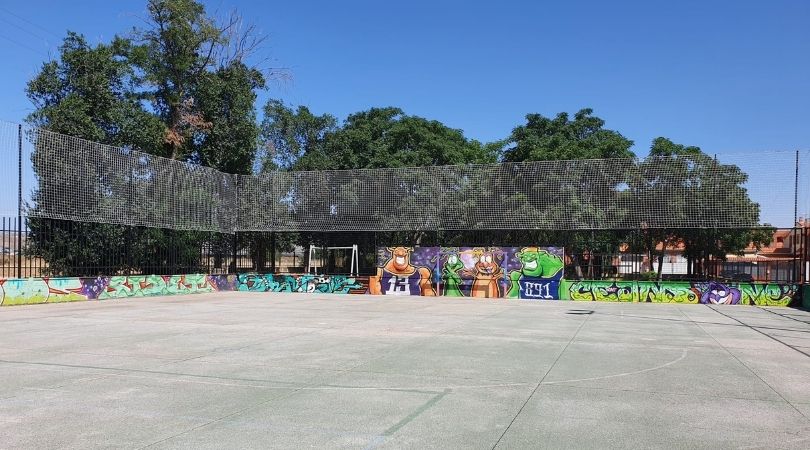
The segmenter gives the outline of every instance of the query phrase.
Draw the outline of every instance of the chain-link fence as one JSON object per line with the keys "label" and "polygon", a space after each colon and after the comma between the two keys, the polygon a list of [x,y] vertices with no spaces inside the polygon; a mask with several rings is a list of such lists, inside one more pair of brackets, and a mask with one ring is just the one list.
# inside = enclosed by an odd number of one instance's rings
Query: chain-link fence
{"label": "chain-link fence", "polygon": [[771,152],[748,154],[659,156],[636,159],[546,161],[499,164],[303,172],[274,172],[239,176],[196,165],[23,126],[4,124],[0,127],[0,159],[4,190],[0,197],[0,215],[33,217],[134,226],[231,233],[238,231],[364,231],[506,229],[589,230],[664,228],[732,228],[755,227],[765,223],[786,227],[794,226],[795,215],[807,214],[810,207],[807,184],[800,178],[810,166],[810,152]]}
{"label": "chain-link fence", "polygon": [[[565,247],[572,278],[584,271],[592,277],[614,276],[631,277],[653,270],[674,278],[745,273],[756,279],[803,279],[808,256],[806,227],[792,228],[810,212],[809,151],[742,152],[628,159],[527,162],[506,164],[304,172],[280,172],[234,175],[195,165],[19,125],[0,122],[0,277],[19,276],[157,273],[263,271],[306,266],[296,252],[312,243],[324,246],[359,244],[364,255],[373,255],[379,245],[487,246],[548,244]],[[689,258],[704,262],[685,271],[682,260],[653,249],[621,248],[642,236],[697,230],[706,247],[726,248],[722,241],[755,229],[774,234],[774,227],[792,230],[803,237],[790,239],[789,252],[773,253],[778,261],[757,261],[756,251],[735,262],[718,252]],[[374,269],[373,257],[360,260],[362,270]]]}

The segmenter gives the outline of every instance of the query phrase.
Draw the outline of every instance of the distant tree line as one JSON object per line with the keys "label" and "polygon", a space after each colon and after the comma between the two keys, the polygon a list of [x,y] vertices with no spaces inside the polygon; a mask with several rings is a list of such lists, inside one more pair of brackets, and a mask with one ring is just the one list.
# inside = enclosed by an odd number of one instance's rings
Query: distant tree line
{"label": "distant tree line", "polygon": [[[145,25],[100,44],[90,44],[83,35],[69,31],[60,46],[58,58],[44,63],[38,74],[28,83],[26,93],[36,108],[27,119],[30,124],[57,132],[239,174],[282,171],[400,167],[505,162],[613,158],[634,158],[631,141],[619,132],[605,127],[605,122],[586,107],[571,116],[562,112],[551,118],[532,112],[502,140],[483,144],[438,121],[411,115],[396,107],[372,108],[349,115],[344,121],[330,114],[316,115],[305,106],[290,106],[278,100],[267,101],[258,120],[257,95],[278,72],[262,65],[263,38],[236,13],[215,18],[196,0],[148,0]],[[736,209],[748,211],[749,230],[702,229],[658,229],[589,231],[585,232],[535,230],[446,232],[430,237],[449,245],[488,241],[502,246],[530,241],[540,244],[563,245],[572,257],[574,277],[591,270],[589,254],[615,252],[620,244],[655,257],[659,277],[666,247],[683,244],[691,273],[703,274],[707,260],[741,252],[748,244],[767,245],[772,233],[759,227],[759,206],[750,200],[742,186],[747,175],[734,165],[723,166],[725,176],[719,180],[706,180],[703,169],[719,163],[696,147],[682,145],[660,136],[651,143],[650,155],[671,159],[677,170],[665,175],[650,171],[648,179],[634,181],[646,189],[658,189],[661,196],[690,184],[710,187],[714,201],[734,202]],[[90,275],[105,272],[137,271],[154,266],[155,248],[170,249],[174,260],[162,262],[168,270],[192,270],[199,265],[199,246],[203,245],[233,253],[233,246],[248,248],[256,270],[266,269],[268,244],[265,234],[242,233],[237,239],[212,233],[139,228],[30,218],[30,252],[47,260],[53,274]],[[425,232],[378,233],[375,242],[420,244],[429,238]],[[285,251],[321,238],[311,233],[278,233],[276,247]],[[59,177],[58,173],[35,161],[47,160],[47,153],[34,157],[34,169],[40,176]],[[102,262],[108,252],[132,255],[114,268]],[[333,244],[371,238],[348,234],[329,237]],[[45,196],[45,192],[35,192],[32,208]],[[681,210],[680,214],[698,214],[706,212]]]}

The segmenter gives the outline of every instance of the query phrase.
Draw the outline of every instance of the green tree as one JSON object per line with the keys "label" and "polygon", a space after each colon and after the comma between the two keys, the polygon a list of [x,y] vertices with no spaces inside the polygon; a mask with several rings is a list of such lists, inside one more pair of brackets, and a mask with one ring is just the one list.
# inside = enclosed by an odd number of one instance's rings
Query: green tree
{"label": "green tree", "polygon": [[[527,161],[559,161],[522,170],[516,175],[500,181],[504,192],[516,192],[503,198],[502,203],[509,209],[527,217],[543,231],[513,231],[504,236],[507,241],[520,241],[528,236],[535,241],[565,246],[574,264],[568,267],[569,276],[583,277],[583,264],[587,273],[595,273],[593,253],[615,251],[627,238],[627,232],[598,230],[608,224],[622,224],[629,213],[622,206],[621,198],[626,195],[620,188],[627,180],[628,172],[633,166],[632,142],[617,131],[605,128],[605,120],[593,115],[593,109],[585,108],[574,114],[573,121],[565,111],[551,118],[538,114],[528,114],[524,125],[517,126],[506,141],[502,156],[503,162],[516,163]],[[625,163],[597,161],[586,161],[606,158],[625,159]],[[567,228],[582,231],[548,231]]]}
{"label": "green tree", "polygon": [[[295,167],[303,169],[321,168],[336,169],[393,168],[495,163],[496,155],[492,148],[466,138],[461,130],[450,128],[438,121],[407,115],[399,108],[388,107],[371,109],[350,115],[341,128],[326,135],[323,152],[304,155]],[[438,168],[424,171],[389,171],[357,174],[359,178],[343,182],[339,174],[325,174],[335,177],[334,192],[324,193],[324,197],[314,199],[320,208],[333,208],[339,218],[358,224],[371,219],[384,228],[415,230],[415,235],[410,232],[402,233],[418,243],[426,236],[422,230],[436,229],[436,218],[447,215],[446,207],[451,205],[441,196],[462,180],[453,171]],[[380,205],[375,193],[381,193],[397,202],[387,205]],[[394,234],[383,238],[392,241],[405,238]]]}
{"label": "green tree", "polygon": [[[260,128],[261,153],[257,155],[256,168],[261,173],[257,179],[244,180],[250,184],[245,186],[248,192],[256,192],[255,196],[239,199],[239,212],[246,217],[255,217],[258,211],[265,213],[267,222],[288,212],[289,206],[284,200],[285,194],[293,185],[290,180],[274,175],[276,171],[288,171],[303,154],[321,151],[325,134],[336,129],[336,119],[329,115],[317,116],[311,113],[308,108],[300,106],[295,110],[279,100],[271,99],[264,106],[264,116]],[[292,251],[298,242],[309,243],[297,232],[270,233],[259,231],[241,233],[241,239],[249,246],[255,270],[260,271],[265,269],[274,251],[270,242],[275,241],[275,249],[282,251]],[[250,223],[243,225],[249,228],[256,224]]]}
{"label": "green tree", "polygon": [[193,144],[195,158],[201,164],[231,174],[251,174],[259,143],[259,127],[256,121],[255,104],[258,89],[264,88],[265,82],[262,72],[250,68],[238,61],[231,61],[228,66],[222,67],[213,72],[205,73],[195,91],[195,98],[202,118],[209,126],[201,141]]}
{"label": "green tree", "polygon": [[[48,214],[47,208],[69,207],[48,202],[54,192],[69,190],[88,204],[70,205],[92,214],[116,198],[122,215],[136,208],[158,217],[169,203],[159,201],[170,196],[176,199],[200,199],[200,187],[190,179],[169,190],[156,187],[170,168],[165,162],[159,164],[147,157],[132,161],[128,170],[122,170],[119,161],[131,149],[213,167],[232,173],[250,173],[259,141],[254,105],[257,91],[266,85],[262,73],[244,63],[262,41],[252,36],[253,27],[241,28],[241,19],[233,14],[221,24],[206,13],[202,4],[192,0],[148,0],[148,25],[133,32],[132,38],[115,37],[109,44],[89,45],[81,35],[69,33],[60,49],[59,59],[44,64],[42,70],[28,85],[27,94],[37,108],[27,121],[44,129],[122,147],[101,153],[94,149],[95,158],[89,166],[79,152],[88,143],[76,141],[70,154],[61,153],[40,133],[33,137],[36,150],[32,158],[40,183],[33,199],[31,252],[45,258],[54,274],[80,267],[81,275],[144,269],[125,266],[128,261],[140,266],[140,259],[131,256],[145,253],[144,242],[155,242],[159,233],[175,255],[174,267],[189,267],[193,261],[176,261],[198,252],[205,234],[163,230],[143,230],[115,225],[76,223],[36,218]],[[86,238],[107,245],[105,251],[86,243]],[[82,183],[75,183],[77,166],[82,168]],[[187,170],[189,177],[204,176],[203,171]],[[153,196],[137,197],[133,192],[153,192]],[[131,257],[112,259],[111,255],[127,255]]]}
{"label": "green tree", "polygon": [[116,38],[109,44],[89,45],[84,36],[69,31],[59,49],[59,58],[45,63],[38,74],[27,84],[26,93],[36,109],[27,118],[28,122],[41,128],[106,144],[148,149],[153,148],[160,143],[163,126],[160,120],[142,106],[134,92],[134,70],[126,60],[131,46],[126,39]]}
{"label": "green tree", "polygon": [[[337,223],[361,228],[367,223],[371,225],[412,230],[398,233],[378,233],[379,242],[423,242],[427,230],[435,226],[435,218],[446,215],[436,186],[455,186],[461,179],[453,176],[455,171],[438,168],[423,172],[409,172],[392,170],[380,172],[356,172],[349,178],[335,170],[377,168],[395,168],[496,162],[497,149],[466,138],[460,130],[450,128],[440,122],[406,114],[399,107],[373,108],[350,115],[340,126],[336,126],[334,118],[328,115],[315,116],[306,108],[293,109],[274,100],[267,105],[263,136],[272,150],[273,162],[283,169],[290,168],[291,172],[275,173],[274,189],[281,191],[280,202],[262,205],[261,210],[276,210],[284,225],[295,225],[303,229],[327,229]],[[372,234],[343,234],[330,237],[330,244],[360,243],[368,248],[374,247]],[[325,238],[316,234],[300,233],[300,243],[319,242]],[[382,206],[376,193],[380,193],[397,201]],[[308,212],[320,217],[331,217],[326,222],[309,220]],[[321,172],[299,172],[318,169]]]}
{"label": "green tree", "polygon": [[[315,115],[305,106],[292,107],[277,99],[271,99],[265,105],[260,138],[263,149],[258,162],[263,182],[255,188],[275,193],[287,192],[295,186],[291,178],[278,176],[270,178],[268,174],[278,171],[290,171],[305,154],[311,160],[316,160],[315,154],[321,157],[317,159],[323,161],[324,144],[327,135],[337,130],[337,119],[329,114]],[[310,242],[326,246],[326,241],[310,233],[288,232],[274,233],[277,251],[292,251],[297,244],[306,247]],[[267,233],[255,232],[246,234],[257,270],[261,270],[268,250],[267,241]],[[289,211],[289,205],[280,194],[261,198],[261,208],[277,217],[284,217]],[[244,211],[256,211],[256,204],[243,204]]]}
{"label": "green tree", "polygon": [[310,161],[326,161],[324,145],[327,136],[337,130],[337,119],[329,114],[315,115],[305,106],[299,106],[294,110],[280,100],[270,99],[264,107],[264,117],[261,128],[261,134],[266,152],[263,156],[261,171],[279,170],[291,170],[305,154]]}
{"label": "green tree", "polygon": [[[658,218],[649,213],[650,221],[644,224],[645,248],[650,255],[656,254],[658,261],[657,273],[660,279],[665,247],[683,243],[690,275],[710,276],[708,265],[709,260],[725,260],[727,254],[741,254],[750,243],[758,247],[769,244],[773,229],[767,225],[761,226],[759,222],[759,205],[751,200],[744,186],[748,176],[738,166],[723,164],[701,151],[699,147],[681,145],[663,137],[657,137],[652,143],[649,156],[639,163],[642,184],[633,193],[646,200],[642,204],[667,204],[667,216]],[[730,229],[720,222],[709,228],[663,228],[662,224],[688,224],[694,218],[708,220],[715,216],[719,208],[735,210],[740,228]]]}
{"label": "green tree", "polygon": [[[142,108],[132,92],[133,72],[125,59],[130,46],[126,40],[116,38],[109,44],[89,45],[83,36],[69,32],[59,49],[59,59],[45,63],[40,72],[28,83],[26,93],[37,109],[27,118],[29,123],[50,131],[72,135],[90,140],[76,142],[70,149],[63,145],[48,145],[49,141],[60,137],[37,133],[28,136],[36,145],[32,157],[33,169],[40,183],[33,194],[27,252],[48,262],[48,271],[52,274],[93,275],[126,270],[124,260],[116,255],[126,255],[128,228],[118,225],[65,221],[39,217],[59,213],[59,208],[73,207],[91,211],[103,202],[102,192],[112,184],[121,182],[125,174],[119,173],[103,160],[88,166],[81,156],[92,141],[108,144],[147,147],[160,142],[162,125],[158,119]],[[67,191],[84,203],[80,205],[56,204],[48,199],[58,198]],[[77,183],[75,173],[81,166],[83,183]]]}
{"label": "green tree", "polygon": [[594,110],[586,108],[576,112],[572,121],[564,111],[552,119],[538,114],[527,114],[526,124],[516,127],[507,142],[512,145],[503,153],[503,160],[507,162],[617,158],[631,158],[635,156],[630,149],[634,143],[617,132],[604,128],[605,122],[600,118],[592,115]]}
{"label": "green tree", "polygon": [[388,107],[386,108],[374,108],[350,115],[341,128],[327,135],[324,154],[305,155],[296,168],[325,167],[332,169],[382,168],[428,166],[495,162],[496,158],[492,148],[483,145],[477,141],[467,139],[460,130],[450,128],[438,121],[407,115],[399,108]]}
{"label": "green tree", "polygon": [[140,85],[144,87],[140,95],[151,102],[152,106],[165,125],[165,131],[162,151],[156,154],[173,159],[183,159],[190,156],[195,134],[203,133],[212,126],[201,115],[194,94],[198,85],[215,65],[215,51],[225,43],[222,31],[206,13],[203,5],[193,0],[148,0],[147,7],[149,16],[147,28],[133,30],[135,44],[129,55],[130,62],[138,69]]}

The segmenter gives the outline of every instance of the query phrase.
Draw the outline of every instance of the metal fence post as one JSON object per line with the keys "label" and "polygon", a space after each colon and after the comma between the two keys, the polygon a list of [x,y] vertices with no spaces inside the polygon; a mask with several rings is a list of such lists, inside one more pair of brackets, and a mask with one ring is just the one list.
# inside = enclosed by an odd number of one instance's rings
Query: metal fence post
{"label": "metal fence post", "polygon": [[232,245],[233,243],[232,255],[233,261],[233,272],[234,274],[238,273],[238,234],[240,209],[239,206],[239,179],[237,174],[233,174],[233,178],[234,194],[233,198],[234,212],[235,218],[233,227],[231,227],[233,234]]}
{"label": "metal fence post", "polygon": [[[799,176],[799,150],[796,150],[795,155],[795,165],[794,188],[794,198],[793,235],[792,242],[794,242],[794,249],[799,226],[798,219],[798,198]],[[794,257],[793,280],[800,280],[801,274],[801,269],[800,264],[797,264],[797,252],[793,250]]]}
{"label": "metal fence post", "polygon": [[272,232],[271,233],[271,273],[275,274],[276,272],[276,232],[274,231]]}
{"label": "metal fence post", "polygon": [[[127,225],[126,229],[124,246],[125,268],[125,274],[130,276],[132,267],[134,267],[131,248],[134,244],[134,240],[133,225]],[[129,172],[128,175],[129,181],[128,198],[129,196],[128,208],[130,217],[135,217],[134,205],[135,203],[135,186],[134,182],[135,166],[134,168],[132,158],[128,158],[129,167],[128,165]],[[140,272],[144,272],[143,267]],[[150,272],[148,268],[145,272]],[[157,270],[153,270],[152,271],[157,272]]]}
{"label": "metal fence post", "polygon": [[22,217],[22,182],[23,178],[22,165],[23,144],[22,133],[22,126],[20,123],[18,126],[18,215],[17,238],[17,278],[22,278]]}
{"label": "metal fence post", "polygon": [[798,195],[799,173],[799,150],[796,150],[795,157],[795,167],[794,190],[794,221],[793,226],[796,227],[798,220]]}

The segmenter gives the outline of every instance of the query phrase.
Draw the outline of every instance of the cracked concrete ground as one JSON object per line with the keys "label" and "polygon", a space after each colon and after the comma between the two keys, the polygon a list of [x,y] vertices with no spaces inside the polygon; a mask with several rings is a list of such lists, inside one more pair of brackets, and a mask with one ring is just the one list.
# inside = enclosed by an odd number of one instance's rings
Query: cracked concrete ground
{"label": "cracked concrete ground", "polygon": [[371,296],[283,294],[221,292],[215,294],[1,308],[0,316],[0,448],[495,448],[809,448],[810,440],[810,314],[796,309],[691,305],[508,301],[413,297],[387,298]]}

